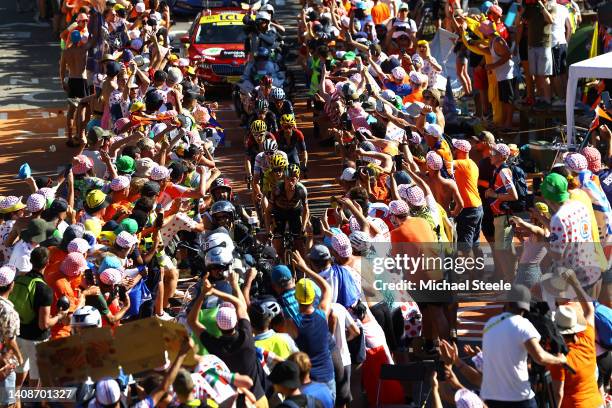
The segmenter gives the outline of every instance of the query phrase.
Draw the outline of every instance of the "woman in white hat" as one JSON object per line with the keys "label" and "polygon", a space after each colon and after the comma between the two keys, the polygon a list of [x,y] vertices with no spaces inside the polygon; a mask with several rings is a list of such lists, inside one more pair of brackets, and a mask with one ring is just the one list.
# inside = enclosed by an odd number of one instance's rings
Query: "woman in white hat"
{"label": "woman in white hat", "polygon": [[559,402],[557,406],[561,408],[584,408],[603,407],[603,400],[598,388],[596,379],[597,363],[595,340],[595,310],[593,304],[581,286],[573,270],[565,270],[562,275],[574,290],[580,303],[582,311],[582,316],[578,316],[576,310],[580,310],[578,304],[570,303],[560,306],[555,313],[554,322],[569,349],[567,356],[567,364],[574,369],[575,373],[570,374],[561,366],[555,366],[550,368],[555,394]]}

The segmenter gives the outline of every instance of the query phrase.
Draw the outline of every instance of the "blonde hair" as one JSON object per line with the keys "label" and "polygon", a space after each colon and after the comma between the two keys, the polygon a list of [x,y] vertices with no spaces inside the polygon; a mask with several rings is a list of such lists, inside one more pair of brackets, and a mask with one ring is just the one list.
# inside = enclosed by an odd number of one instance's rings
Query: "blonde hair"
{"label": "blonde hair", "polygon": [[300,373],[300,381],[303,382],[305,378],[309,375],[312,368],[312,364],[310,358],[306,353],[302,352],[295,352],[288,357],[287,360],[292,361],[298,366]]}

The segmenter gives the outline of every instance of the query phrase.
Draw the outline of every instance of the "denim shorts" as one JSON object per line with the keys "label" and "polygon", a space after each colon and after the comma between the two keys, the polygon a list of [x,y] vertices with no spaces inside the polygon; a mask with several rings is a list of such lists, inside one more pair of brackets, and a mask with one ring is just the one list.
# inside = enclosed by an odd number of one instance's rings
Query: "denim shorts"
{"label": "denim shorts", "polygon": [[479,242],[482,222],[483,218],[483,209],[481,205],[480,207],[464,208],[456,218],[457,240],[460,250],[467,250],[470,248],[479,246]]}
{"label": "denim shorts", "polygon": [[15,390],[16,384],[16,372],[12,371],[3,381],[0,381],[0,406],[12,405],[16,403],[16,399],[10,396],[8,390]]}

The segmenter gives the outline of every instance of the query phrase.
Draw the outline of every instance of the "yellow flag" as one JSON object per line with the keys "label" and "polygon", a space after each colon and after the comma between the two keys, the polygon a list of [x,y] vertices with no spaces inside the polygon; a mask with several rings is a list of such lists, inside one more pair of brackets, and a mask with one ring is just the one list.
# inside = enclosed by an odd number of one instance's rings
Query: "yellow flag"
{"label": "yellow flag", "polygon": [[595,22],[594,26],[593,37],[592,35],[591,45],[589,53],[589,58],[592,58],[598,55],[598,22]]}

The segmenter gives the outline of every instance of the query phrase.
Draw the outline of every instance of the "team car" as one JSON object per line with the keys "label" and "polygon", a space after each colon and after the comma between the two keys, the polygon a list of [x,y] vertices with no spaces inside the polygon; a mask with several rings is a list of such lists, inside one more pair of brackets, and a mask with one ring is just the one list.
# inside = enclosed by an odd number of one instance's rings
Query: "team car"
{"label": "team car", "polygon": [[187,55],[191,62],[196,68],[196,73],[198,77],[202,78],[207,85],[219,86],[233,84],[239,80],[244,71],[246,62],[245,43],[246,35],[243,22],[244,15],[241,9],[223,8],[225,9],[206,10],[199,13],[187,34],[180,38],[187,48]]}

